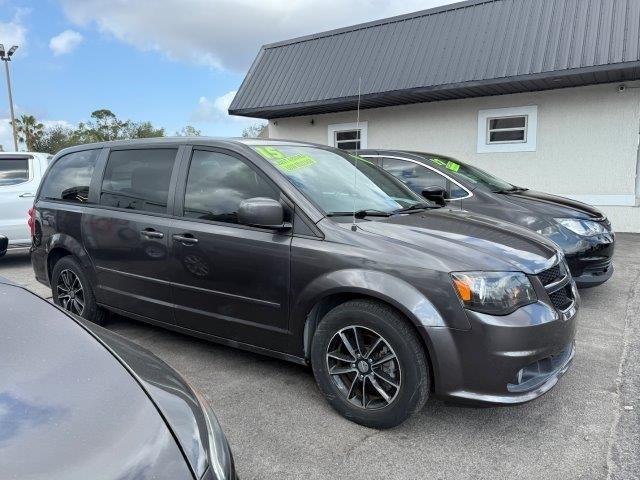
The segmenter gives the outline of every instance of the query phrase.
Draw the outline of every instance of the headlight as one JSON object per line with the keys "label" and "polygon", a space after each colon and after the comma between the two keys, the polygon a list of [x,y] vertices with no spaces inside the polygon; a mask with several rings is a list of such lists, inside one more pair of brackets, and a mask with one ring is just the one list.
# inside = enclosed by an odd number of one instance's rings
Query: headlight
{"label": "headlight", "polygon": [[214,474],[215,480],[230,480],[235,478],[233,463],[229,446],[223,431],[212,409],[202,393],[192,386],[192,389],[199,402],[205,418],[207,430],[208,444],[209,467]]}
{"label": "headlight", "polygon": [[564,227],[579,235],[588,237],[604,233],[608,233],[606,227],[602,224],[594,221],[569,218],[555,218],[554,220]]}
{"label": "headlight", "polygon": [[453,283],[459,297],[466,308],[479,312],[498,315],[506,315],[527,304],[534,303],[537,299],[534,289],[526,275],[518,272],[452,272]]}

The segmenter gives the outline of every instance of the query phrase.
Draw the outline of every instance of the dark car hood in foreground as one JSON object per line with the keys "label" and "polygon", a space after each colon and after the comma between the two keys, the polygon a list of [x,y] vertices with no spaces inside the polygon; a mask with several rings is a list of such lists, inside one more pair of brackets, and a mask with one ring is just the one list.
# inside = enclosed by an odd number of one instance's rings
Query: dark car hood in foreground
{"label": "dark car hood in foreground", "polygon": [[200,405],[190,386],[186,382],[175,370],[149,351],[117,334],[83,319],[78,319],[113,351],[115,355],[122,359],[137,377],[161,411],[183,448],[184,454],[190,463],[198,478],[202,476],[208,465],[208,457],[205,448],[208,442],[206,422]]}
{"label": "dark car hood in foreground", "polygon": [[159,413],[142,388],[108,350],[72,319],[48,303],[22,288],[5,284],[0,280],[0,410],[0,476],[4,479],[47,479],[84,480],[92,478],[127,479],[168,478],[176,479],[193,478],[187,464],[171,433]]}
{"label": "dark car hood in foreground", "polygon": [[364,231],[387,237],[444,258],[451,258],[459,262],[453,269],[476,268],[483,270],[511,270],[515,269],[529,273],[535,273],[550,267],[556,259],[557,246],[543,237],[519,226],[466,211],[441,209],[377,219],[369,222],[362,222],[357,225]]}
{"label": "dark car hood in foreground", "polygon": [[573,200],[567,198],[530,190],[521,192],[500,194],[493,194],[501,199],[505,203],[509,203],[524,207],[534,213],[547,218],[574,218],[596,220],[604,220],[604,215],[599,210],[589,205]]}

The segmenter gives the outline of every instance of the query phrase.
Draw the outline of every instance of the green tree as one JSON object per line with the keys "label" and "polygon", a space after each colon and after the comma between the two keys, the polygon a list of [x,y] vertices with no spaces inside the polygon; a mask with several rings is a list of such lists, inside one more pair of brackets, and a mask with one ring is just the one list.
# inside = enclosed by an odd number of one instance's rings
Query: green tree
{"label": "green tree", "polygon": [[32,115],[23,114],[20,118],[15,120],[15,125],[19,143],[25,143],[27,151],[34,151],[34,144],[43,133],[44,129],[44,125],[36,120],[36,118]]}
{"label": "green tree", "polygon": [[100,109],[92,112],[89,121],[79,123],[76,128],[71,128],[60,125],[55,125],[45,128],[42,124],[37,122],[33,116],[23,116],[16,122],[22,143],[27,143],[28,150],[33,151],[47,152],[53,154],[64,148],[80,144],[126,139],[161,137],[165,136],[165,128],[156,128],[150,121],[137,122],[130,120],[121,120],[109,109]]}
{"label": "green tree", "polygon": [[115,140],[125,138],[124,133],[130,126],[130,122],[120,120],[111,110],[105,109],[100,109],[92,112],[89,121],[80,123],[75,131],[80,143],[88,143]]}
{"label": "green tree", "polygon": [[247,138],[268,138],[268,125],[266,124],[257,123],[249,126],[243,129],[242,133],[242,137]]}
{"label": "green tree", "polygon": [[176,131],[175,135],[178,136],[199,136],[201,135],[201,131],[190,125],[183,127],[180,131]]}
{"label": "green tree", "polygon": [[54,154],[60,150],[78,144],[78,140],[73,129],[60,125],[53,125],[52,127],[46,128],[41,136],[34,142],[34,151],[43,152]]}
{"label": "green tree", "polygon": [[127,121],[128,125],[124,130],[123,138],[131,139],[138,138],[146,138],[165,137],[165,128],[155,128],[150,121],[141,122],[137,122]]}

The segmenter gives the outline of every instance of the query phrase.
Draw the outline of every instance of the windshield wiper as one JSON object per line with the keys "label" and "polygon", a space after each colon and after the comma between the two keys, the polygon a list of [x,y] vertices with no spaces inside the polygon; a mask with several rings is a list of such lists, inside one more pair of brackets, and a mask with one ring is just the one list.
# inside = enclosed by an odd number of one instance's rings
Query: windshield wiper
{"label": "windshield wiper", "polygon": [[510,193],[523,192],[528,190],[527,188],[512,186],[511,188],[507,189],[494,190],[493,193],[501,193],[499,194]]}
{"label": "windshield wiper", "polygon": [[368,216],[379,217],[391,217],[392,213],[384,211],[372,209],[362,209],[364,210],[359,210],[355,212],[331,212],[327,214],[328,217],[339,216],[355,216],[355,218],[361,219]]}
{"label": "windshield wiper", "polygon": [[418,211],[426,209],[434,209],[441,208],[441,207],[433,204],[427,203],[416,203],[416,204],[400,209],[394,211],[393,214],[407,213],[410,212]]}

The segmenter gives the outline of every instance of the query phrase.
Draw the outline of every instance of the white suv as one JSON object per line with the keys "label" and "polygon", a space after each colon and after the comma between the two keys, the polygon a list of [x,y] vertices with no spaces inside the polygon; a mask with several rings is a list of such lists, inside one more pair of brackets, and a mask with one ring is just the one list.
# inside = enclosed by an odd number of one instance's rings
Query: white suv
{"label": "white suv", "polygon": [[29,247],[31,243],[30,231],[27,223],[29,210],[32,206],[34,198],[42,177],[52,156],[45,153],[19,152],[0,152],[0,234],[7,236],[9,240],[9,248]]}

